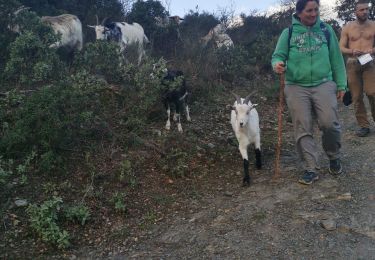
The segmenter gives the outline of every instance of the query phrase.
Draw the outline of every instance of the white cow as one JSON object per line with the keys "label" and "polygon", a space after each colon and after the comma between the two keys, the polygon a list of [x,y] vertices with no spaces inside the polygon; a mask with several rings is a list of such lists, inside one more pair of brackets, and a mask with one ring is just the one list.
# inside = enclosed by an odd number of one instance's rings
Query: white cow
{"label": "white cow", "polygon": [[228,48],[235,46],[232,40],[228,34],[226,33],[226,29],[224,25],[220,24],[218,24],[213,28],[209,31],[207,35],[201,38],[202,45],[205,46],[207,45],[209,41],[213,40],[217,48],[225,47]]}
{"label": "white cow", "polygon": [[93,26],[89,25],[90,28],[94,28],[96,33],[96,40],[106,40],[118,42],[119,45],[122,52],[126,50],[127,46],[134,44],[138,44],[138,64],[140,64],[142,58],[145,54],[144,45],[150,42],[145,34],[143,27],[137,23],[130,24],[123,22],[113,22],[111,23],[106,23],[103,25],[99,25]]}
{"label": "white cow", "polygon": [[[41,21],[45,24],[51,26],[55,34],[59,34],[61,38],[60,41],[53,44],[49,47],[67,47],[74,50],[74,49],[81,50],[83,45],[82,25],[78,17],[74,15],[70,14],[63,14],[58,16],[45,16],[41,17]],[[21,30],[18,24],[12,25],[14,26],[9,26],[10,30],[17,33],[21,33]],[[21,11],[24,11],[30,9],[29,7],[22,6],[14,12],[14,16],[19,15]]]}

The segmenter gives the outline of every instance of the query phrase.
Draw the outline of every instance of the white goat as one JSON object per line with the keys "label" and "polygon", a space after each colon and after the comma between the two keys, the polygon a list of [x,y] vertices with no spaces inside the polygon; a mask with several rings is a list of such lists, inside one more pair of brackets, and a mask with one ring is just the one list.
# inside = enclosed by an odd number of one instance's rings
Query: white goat
{"label": "white goat", "polygon": [[234,46],[234,44],[232,40],[228,34],[226,33],[226,29],[224,25],[220,24],[218,24],[207,33],[207,35],[201,38],[201,42],[204,48],[211,40],[213,40],[216,47],[219,48],[226,47],[224,48],[228,49]]}
{"label": "white goat", "polygon": [[255,148],[256,165],[257,169],[260,169],[262,165],[261,158],[260,135],[259,121],[259,117],[255,107],[258,104],[251,104],[250,98],[252,94],[248,95],[245,99],[239,97],[238,95],[234,94],[236,100],[232,108],[231,115],[231,124],[239,144],[239,150],[243,159],[244,171],[243,185],[249,185],[250,183],[248,153],[247,149],[250,144],[254,144]]}
{"label": "white goat", "polygon": [[[51,48],[67,47],[72,50],[81,50],[83,45],[82,26],[81,22],[77,16],[70,14],[64,14],[57,16],[44,16],[40,18],[42,23],[46,24],[52,28],[55,34],[60,34],[61,38],[58,42],[51,44]],[[14,23],[11,27],[9,24],[8,28],[12,31],[16,33],[21,33],[20,25]],[[29,7],[22,6],[14,12],[14,17],[16,17],[23,11],[29,10],[31,8]]]}

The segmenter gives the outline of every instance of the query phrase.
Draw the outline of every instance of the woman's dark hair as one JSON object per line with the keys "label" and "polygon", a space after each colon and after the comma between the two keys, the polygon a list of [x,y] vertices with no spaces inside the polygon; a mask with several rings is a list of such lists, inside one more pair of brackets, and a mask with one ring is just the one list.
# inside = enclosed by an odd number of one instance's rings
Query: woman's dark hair
{"label": "woman's dark hair", "polygon": [[320,5],[319,0],[297,0],[296,7],[296,11],[297,13],[301,13],[304,9],[308,2],[313,1],[314,1],[319,5]]}

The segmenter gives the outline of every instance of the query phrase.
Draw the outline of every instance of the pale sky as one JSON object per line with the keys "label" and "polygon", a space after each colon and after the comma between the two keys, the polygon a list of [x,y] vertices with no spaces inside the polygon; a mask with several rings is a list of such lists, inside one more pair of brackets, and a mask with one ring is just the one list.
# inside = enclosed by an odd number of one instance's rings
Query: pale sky
{"label": "pale sky", "polygon": [[[261,12],[266,11],[270,9],[274,9],[274,7],[279,5],[280,0],[160,0],[168,10],[168,3],[169,5],[169,11],[171,15],[178,15],[182,17],[189,12],[190,9],[195,11],[195,7],[198,5],[199,12],[206,11],[210,13],[217,13],[221,9],[226,8],[229,10],[235,10],[236,14],[242,13],[249,14],[251,10],[257,10]],[[321,6],[333,6],[336,0],[321,0]]]}

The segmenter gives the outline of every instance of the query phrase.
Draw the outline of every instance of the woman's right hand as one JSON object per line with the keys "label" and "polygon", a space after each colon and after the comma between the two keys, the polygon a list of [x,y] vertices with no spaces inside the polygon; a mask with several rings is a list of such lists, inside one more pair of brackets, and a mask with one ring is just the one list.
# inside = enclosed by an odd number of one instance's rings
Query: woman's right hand
{"label": "woman's right hand", "polygon": [[274,71],[278,74],[280,74],[284,73],[286,68],[285,69],[285,65],[284,62],[278,62],[274,65],[274,69],[273,67]]}

